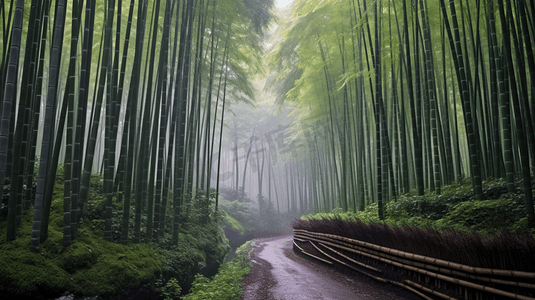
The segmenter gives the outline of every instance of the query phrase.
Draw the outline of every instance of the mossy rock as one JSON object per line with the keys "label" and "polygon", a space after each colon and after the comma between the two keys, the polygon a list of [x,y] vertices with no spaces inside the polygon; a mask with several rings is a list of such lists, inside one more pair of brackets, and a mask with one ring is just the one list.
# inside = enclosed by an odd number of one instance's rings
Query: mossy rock
{"label": "mossy rock", "polygon": [[74,286],[72,292],[88,296],[95,295],[112,295],[122,293],[131,288],[138,286],[155,278],[156,274],[160,273],[162,264],[157,253],[148,245],[139,244],[127,245],[121,245],[105,241],[101,241],[100,248],[90,252],[102,252],[97,256],[92,256],[88,254],[88,250],[79,251],[82,257],[87,258],[91,265],[84,268],[79,268],[71,276]]}
{"label": "mossy rock", "polygon": [[[84,296],[102,295],[112,297],[116,295],[123,294],[131,288],[138,287],[154,278],[156,274],[161,273],[162,261],[151,245],[122,245],[109,242],[82,227],[79,231],[78,240],[68,248],[62,247],[62,233],[54,225],[49,228],[48,239],[40,245],[40,251],[36,253],[31,252],[29,248],[29,233],[31,229],[31,222],[23,219],[23,223],[17,234],[17,239],[13,241],[0,243],[0,294],[11,299],[37,299],[58,297],[66,292],[73,293]],[[5,239],[5,233],[0,238]]]}
{"label": "mossy rock", "polygon": [[64,291],[70,289],[69,274],[59,267],[54,259],[49,257],[44,252],[34,253],[30,251],[27,241],[22,244],[22,240],[17,240],[0,245],[0,255],[2,258],[0,261],[0,294],[14,298],[37,299],[53,295],[59,295]]}
{"label": "mossy rock", "polygon": [[89,268],[93,266],[97,262],[100,255],[101,254],[99,250],[86,244],[80,243],[75,243],[69,247],[67,251],[63,254],[60,262],[60,266],[69,273],[73,273],[80,269]]}

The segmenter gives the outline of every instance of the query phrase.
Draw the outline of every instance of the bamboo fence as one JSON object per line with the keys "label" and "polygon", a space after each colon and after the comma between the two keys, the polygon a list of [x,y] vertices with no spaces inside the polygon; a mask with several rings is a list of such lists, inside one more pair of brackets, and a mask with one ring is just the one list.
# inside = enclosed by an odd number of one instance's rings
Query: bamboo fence
{"label": "bamboo fence", "polygon": [[335,266],[343,266],[379,281],[396,285],[406,289],[425,299],[464,299],[468,300],[499,299],[512,299],[535,300],[535,272],[477,267],[419,254],[404,251],[338,235],[309,231],[302,229],[294,229],[294,250]]}

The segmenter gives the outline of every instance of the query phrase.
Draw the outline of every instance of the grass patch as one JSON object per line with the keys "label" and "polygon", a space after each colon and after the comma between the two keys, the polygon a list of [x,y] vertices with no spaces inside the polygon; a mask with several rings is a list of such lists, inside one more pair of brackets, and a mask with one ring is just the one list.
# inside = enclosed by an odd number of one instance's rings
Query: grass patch
{"label": "grass patch", "polygon": [[251,265],[250,260],[250,255],[252,248],[250,247],[251,241],[249,241],[238,248],[234,257],[231,262],[221,265],[217,274],[211,280],[200,274],[196,275],[190,293],[182,298],[184,300],[210,300],[214,299],[229,300],[235,300],[240,298],[243,292],[241,287],[243,277],[249,273]]}

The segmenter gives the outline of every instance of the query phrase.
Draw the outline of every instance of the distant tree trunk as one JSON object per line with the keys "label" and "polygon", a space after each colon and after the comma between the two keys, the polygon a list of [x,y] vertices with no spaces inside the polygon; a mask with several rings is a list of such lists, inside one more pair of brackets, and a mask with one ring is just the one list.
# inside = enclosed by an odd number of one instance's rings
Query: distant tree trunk
{"label": "distant tree trunk", "polygon": [[235,183],[235,187],[236,191],[239,191],[239,169],[238,150],[238,133],[237,122],[235,118],[234,121],[234,149],[233,147],[234,152],[235,170],[236,176]]}
{"label": "distant tree trunk", "polygon": [[[216,212],[218,208],[219,194],[219,178],[220,174],[221,158],[221,152],[223,133],[224,117],[226,98],[226,89],[228,74],[228,72],[225,72],[225,79],[223,88],[222,109],[222,114],[220,124],[221,124],[220,129],[219,143],[218,160],[217,178],[216,181],[216,195],[215,206]],[[224,61],[228,63],[228,52],[226,52],[225,58]],[[225,51],[229,51],[228,50],[228,41],[226,47]]]}
{"label": "distant tree trunk", "polygon": [[258,195],[259,207],[259,211],[266,209],[265,205],[266,205],[265,201],[263,198],[263,191],[262,187],[263,183],[263,173],[264,169],[265,157],[263,141],[261,141],[261,148],[259,151],[258,146],[257,142],[256,144],[256,155],[258,164],[260,164],[259,153],[260,152],[262,152],[262,161],[261,166],[258,166]]}
{"label": "distant tree trunk", "polygon": [[252,135],[249,140],[250,140],[249,146],[246,157],[244,165],[243,178],[241,187],[245,192],[245,183],[247,170],[247,166],[250,154],[252,148],[252,144],[255,138],[254,132],[255,133],[254,128],[253,131]]}

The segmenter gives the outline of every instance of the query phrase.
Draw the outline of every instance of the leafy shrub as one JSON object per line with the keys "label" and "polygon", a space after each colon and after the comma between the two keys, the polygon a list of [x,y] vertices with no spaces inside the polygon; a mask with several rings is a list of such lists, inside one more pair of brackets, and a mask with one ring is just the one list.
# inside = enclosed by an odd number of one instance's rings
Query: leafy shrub
{"label": "leafy shrub", "polygon": [[243,225],[238,221],[234,218],[224,211],[223,212],[224,216],[224,220],[227,225],[235,231],[241,235],[244,235],[245,231],[245,229]]}
{"label": "leafy shrub", "polygon": [[246,228],[251,228],[253,225],[255,220],[254,217],[254,213],[250,206],[250,203],[245,202],[241,202],[237,200],[230,201],[223,197],[220,197],[219,201],[219,205],[218,209],[223,211],[227,213],[228,215],[236,220]]}
{"label": "leafy shrub", "polygon": [[506,229],[512,229],[513,224],[518,220],[518,218],[513,207],[516,206],[513,199],[499,199],[497,200],[480,200],[463,202],[456,205],[448,212],[443,221],[445,223],[450,223],[455,228],[466,231],[477,232],[484,234],[494,234]]}
{"label": "leafy shrub", "polygon": [[171,300],[179,298],[181,294],[182,289],[179,284],[177,279],[175,278],[171,278],[166,282],[164,279],[160,278],[156,281],[156,289],[159,293],[163,295],[164,299],[165,300]]}
{"label": "leafy shrub", "polygon": [[323,213],[301,216],[300,220],[334,220],[355,221],[359,220],[367,224],[374,222],[386,224],[393,227],[409,226],[435,229],[440,231],[457,230],[468,232],[475,232],[486,235],[496,234],[504,230],[521,233],[530,232],[534,234],[535,230],[529,228],[525,216],[525,209],[524,196],[518,187],[522,182],[516,182],[517,189],[515,193],[508,193],[506,180],[502,179],[489,179],[484,182],[483,194],[490,199],[482,201],[475,200],[470,178],[461,178],[460,181],[442,187],[442,194],[438,195],[428,192],[422,196],[418,196],[414,190],[409,193],[400,195],[396,201],[390,201],[385,204],[385,220],[379,220],[377,203],[373,203],[367,206],[364,211],[355,212],[345,212],[339,208],[334,209],[329,213]]}
{"label": "leafy shrub", "polygon": [[247,195],[245,192],[243,187],[238,190],[237,190],[230,188],[221,187],[219,190],[222,195],[227,199],[230,201],[247,202],[251,202],[251,200]]}
{"label": "leafy shrub", "polygon": [[243,292],[241,288],[243,277],[249,273],[251,264],[250,261],[250,252],[253,250],[249,247],[251,242],[248,242],[238,248],[232,261],[221,266],[218,273],[211,280],[200,274],[196,274],[190,293],[183,298],[183,300],[210,300],[214,299],[229,300],[236,300],[240,298]]}
{"label": "leafy shrub", "polygon": [[378,207],[377,203],[372,203],[365,207],[364,211],[352,212],[349,211],[345,212],[342,209],[338,208],[333,209],[330,213],[320,213],[308,215],[301,216],[300,220],[306,220],[304,221],[313,220],[324,220],[322,219],[331,220],[356,221],[359,220],[367,224],[371,222],[382,222],[378,217]]}
{"label": "leafy shrub", "polygon": [[410,197],[401,196],[397,201],[388,202],[386,206],[386,210],[388,217],[395,218],[405,217],[409,218],[414,217],[421,217],[436,220],[442,218],[445,214],[448,208],[448,204],[441,195],[433,197],[416,196]]}

